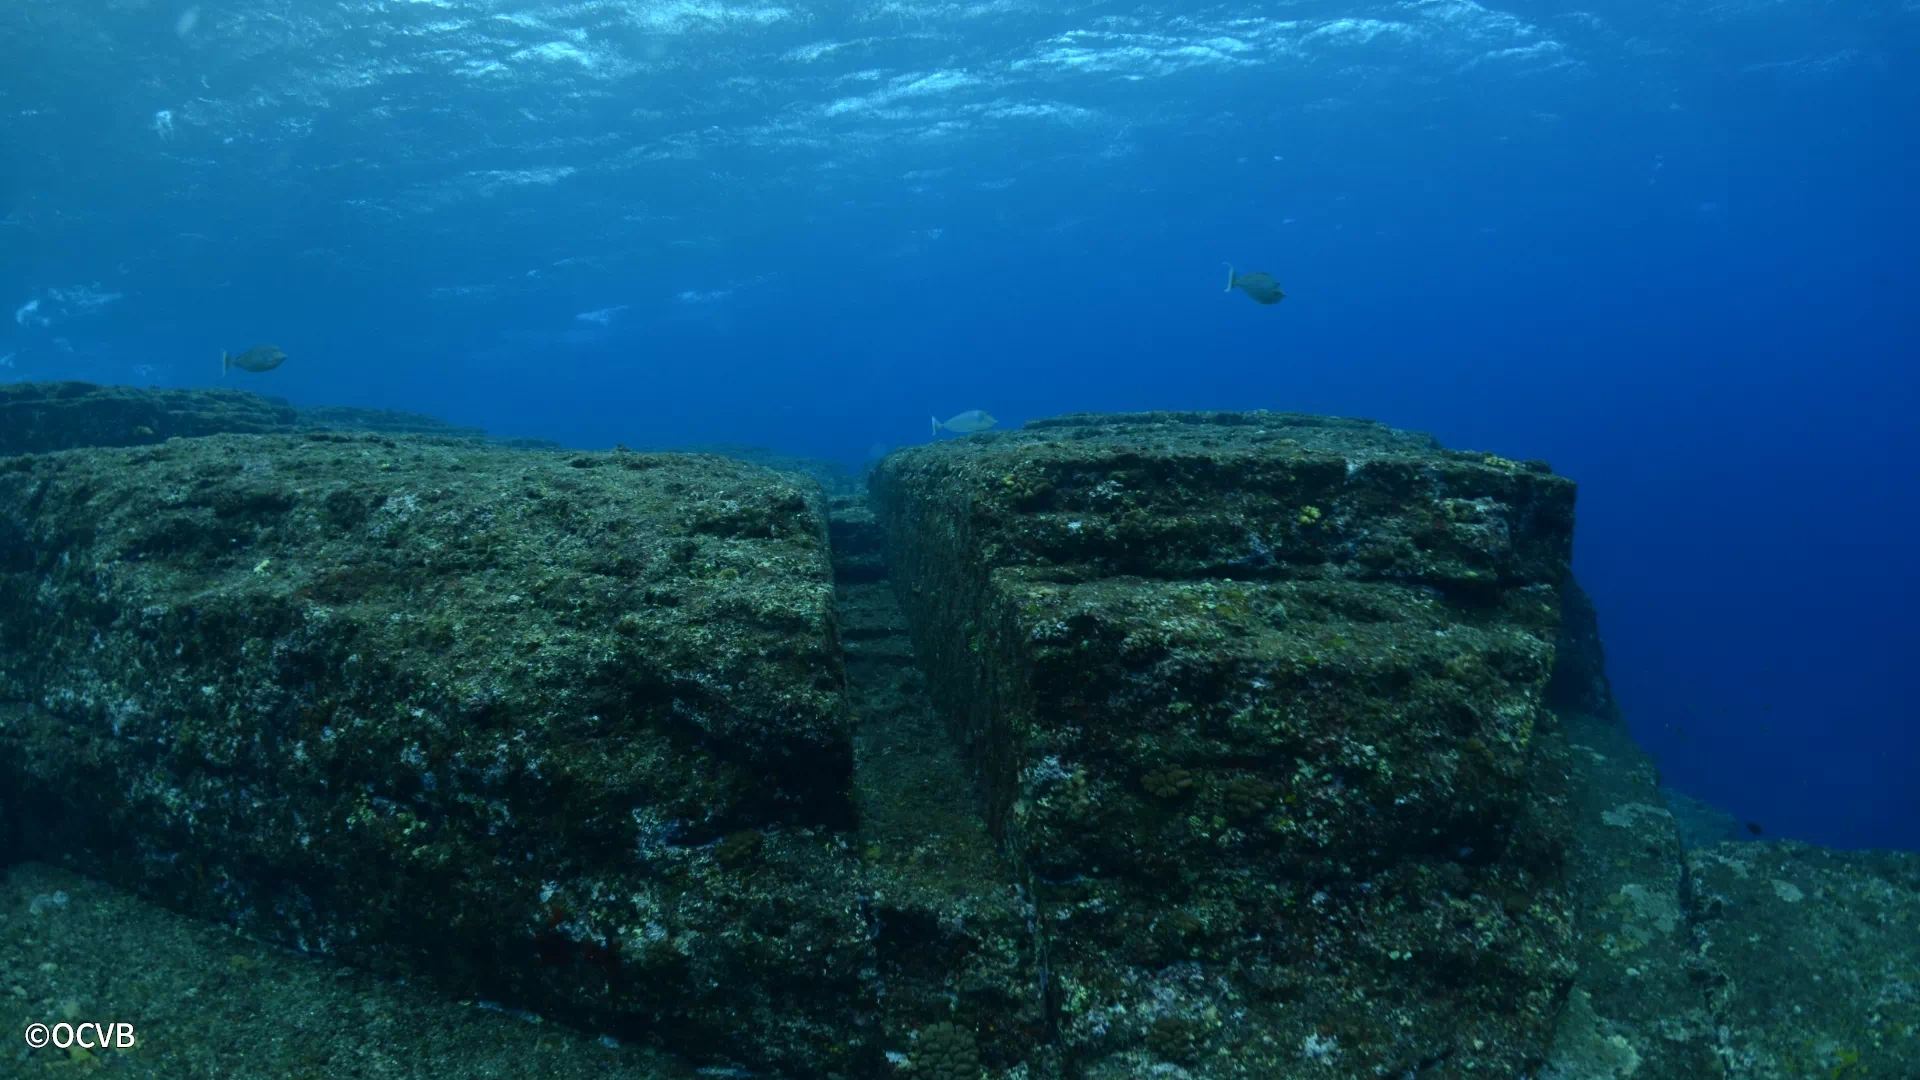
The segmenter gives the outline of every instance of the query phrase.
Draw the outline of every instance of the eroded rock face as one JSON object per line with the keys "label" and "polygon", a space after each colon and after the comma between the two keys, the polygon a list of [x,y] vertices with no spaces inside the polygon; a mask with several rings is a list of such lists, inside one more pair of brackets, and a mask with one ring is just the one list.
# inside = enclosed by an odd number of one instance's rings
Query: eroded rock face
{"label": "eroded rock face", "polygon": [[716,457],[649,454],[526,454],[418,437],[260,435],[0,459],[0,785],[30,857],[62,863],[270,939],[383,971],[431,975],[457,994],[505,1001],[597,1030],[664,1033],[674,1047],[703,1058],[798,1070],[828,1058],[848,1024],[866,945],[854,858],[830,839],[848,828],[850,752],[822,494],[809,480]]}
{"label": "eroded rock face", "polygon": [[[936,699],[981,774],[989,817],[1033,902],[1063,1052],[1087,1076],[1122,1075],[1146,1062],[1175,1062],[1202,1076],[1385,1075],[1521,1075],[1543,1062],[1574,960],[1561,860],[1567,838],[1562,741],[1544,705],[1572,536],[1573,485],[1540,465],[1438,449],[1430,439],[1364,422],[1280,414],[1159,414],[1062,418],[1010,433],[945,442],[889,456],[872,478],[893,574]],[[1013,1056],[981,1023],[983,1056]]]}

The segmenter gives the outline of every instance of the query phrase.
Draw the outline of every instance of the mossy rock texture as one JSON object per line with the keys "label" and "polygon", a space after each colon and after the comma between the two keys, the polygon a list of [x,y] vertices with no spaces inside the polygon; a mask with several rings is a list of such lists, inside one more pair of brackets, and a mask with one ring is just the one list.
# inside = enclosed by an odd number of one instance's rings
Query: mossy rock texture
{"label": "mossy rock texture", "polygon": [[249,393],[30,384],[1,391],[0,455],[0,859],[56,863],[262,940],[672,1054],[667,1074],[1059,1080],[1553,1077],[1557,1080],[1901,1076],[1917,1050],[1914,858],[1766,843],[1687,846],[1651,761],[1633,745],[1608,686],[1596,614],[1568,573],[1575,488],[1544,465],[1461,451],[1368,421],[1265,412],[1070,416],[893,452],[859,486],[839,467],[731,445],[706,453],[579,453],[378,409],[305,409]]}
{"label": "mossy rock texture", "polygon": [[[1687,852],[1688,922],[1698,950],[1697,970],[1729,1076],[1750,1080],[1910,1078],[1920,1074],[1920,852],[1835,851],[1793,841],[1719,844]],[[1634,897],[1613,900],[1629,907]]]}
{"label": "mossy rock texture", "polygon": [[1059,1047],[1079,1075],[1123,1077],[1175,1065],[1193,1076],[1519,1076],[1543,1064],[1575,963],[1563,852],[1573,834],[1565,807],[1565,742],[1544,705],[1572,540],[1574,485],[1542,464],[1440,449],[1430,438],[1362,421],[1272,413],[1153,413],[1070,417],[893,453],[870,481],[894,581],[936,702],[979,773],[990,828],[1015,863],[1046,961]]}
{"label": "mossy rock texture", "polygon": [[594,1030],[657,1041],[696,1058],[812,1074],[843,1050],[870,930],[859,917],[857,862],[836,839],[849,827],[851,754],[822,493],[809,479],[712,456],[626,453],[526,454],[439,438],[360,435],[224,435],[0,460],[0,785],[27,857],[63,864],[269,940],[392,974],[429,977],[461,997],[501,1001]]}

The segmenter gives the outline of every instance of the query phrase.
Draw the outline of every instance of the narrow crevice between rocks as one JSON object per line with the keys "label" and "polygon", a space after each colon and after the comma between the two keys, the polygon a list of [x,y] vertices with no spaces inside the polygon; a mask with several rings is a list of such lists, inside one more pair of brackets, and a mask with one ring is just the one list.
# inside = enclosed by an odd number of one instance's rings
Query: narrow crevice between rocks
{"label": "narrow crevice between rocks", "polygon": [[969,1002],[1018,1019],[1033,1043],[1045,1042],[1048,1025],[1038,987],[1028,986],[1038,972],[1030,907],[988,829],[975,770],[953,740],[937,712],[888,574],[881,531],[861,492],[832,498],[830,524],[840,639],[845,658],[853,750],[853,797],[859,822],[859,843],[870,886],[865,898],[874,930],[884,1041],[897,1046],[942,1033]]}

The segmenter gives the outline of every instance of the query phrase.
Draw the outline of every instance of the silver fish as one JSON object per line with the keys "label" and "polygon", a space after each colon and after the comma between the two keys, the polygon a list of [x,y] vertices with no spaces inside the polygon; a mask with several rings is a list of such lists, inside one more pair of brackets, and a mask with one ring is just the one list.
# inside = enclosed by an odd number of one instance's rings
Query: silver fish
{"label": "silver fish", "polygon": [[973,409],[960,413],[944,422],[932,417],[932,433],[935,438],[944,429],[959,434],[969,434],[988,430],[997,424],[997,420],[983,410]]}
{"label": "silver fish", "polygon": [[275,345],[259,345],[251,348],[236,356],[231,356],[223,350],[221,358],[223,376],[232,368],[256,373],[268,371],[277,367],[287,359],[287,355]]}

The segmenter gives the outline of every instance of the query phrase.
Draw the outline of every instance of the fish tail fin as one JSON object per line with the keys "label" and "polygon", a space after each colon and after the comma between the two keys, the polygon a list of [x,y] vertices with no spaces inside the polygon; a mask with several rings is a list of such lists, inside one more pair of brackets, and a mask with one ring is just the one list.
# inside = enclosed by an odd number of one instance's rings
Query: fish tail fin
{"label": "fish tail fin", "polygon": [[940,421],[935,417],[930,417],[932,428],[931,437],[936,438],[942,426]]}
{"label": "fish tail fin", "polygon": [[1233,287],[1235,277],[1232,265],[1230,264],[1224,264],[1228,270],[1227,285],[1224,291],[1230,292]]}
{"label": "fish tail fin", "polygon": [[221,368],[223,376],[227,374],[230,368],[230,356],[224,349],[221,354]]}

